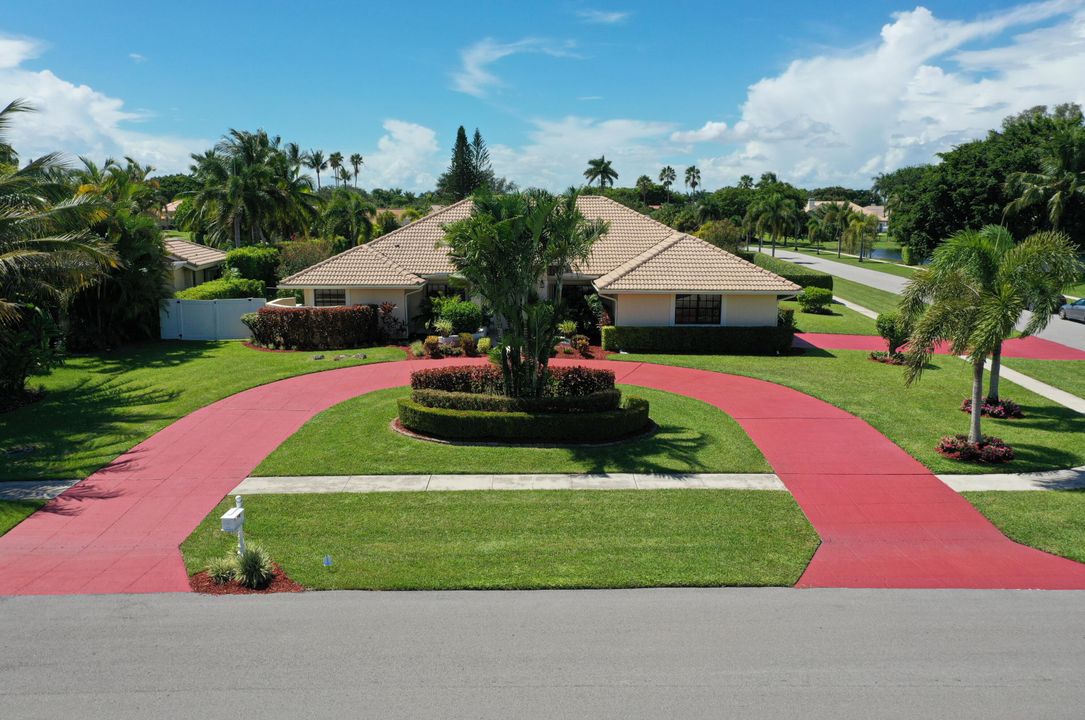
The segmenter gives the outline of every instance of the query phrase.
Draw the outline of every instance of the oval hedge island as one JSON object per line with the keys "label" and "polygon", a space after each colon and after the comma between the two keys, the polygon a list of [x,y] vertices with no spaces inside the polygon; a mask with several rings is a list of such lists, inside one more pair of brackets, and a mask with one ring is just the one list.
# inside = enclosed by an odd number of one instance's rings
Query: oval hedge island
{"label": "oval hedge island", "polygon": [[547,369],[538,395],[523,397],[506,395],[502,370],[493,366],[454,366],[415,371],[411,376],[411,396],[398,400],[398,425],[408,431],[429,438],[457,441],[495,441],[507,443],[598,443],[616,441],[643,434],[653,429],[648,400],[634,396],[623,398],[612,371],[575,366]]}

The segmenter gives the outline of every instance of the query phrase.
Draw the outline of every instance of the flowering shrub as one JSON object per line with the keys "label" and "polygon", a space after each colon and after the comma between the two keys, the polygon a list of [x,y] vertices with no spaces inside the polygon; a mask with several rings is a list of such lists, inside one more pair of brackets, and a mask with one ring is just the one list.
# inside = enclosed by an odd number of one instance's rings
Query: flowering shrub
{"label": "flowering shrub", "polygon": [[989,436],[983,436],[980,442],[973,443],[969,442],[967,436],[958,434],[953,436],[946,436],[941,439],[936,447],[937,452],[946,457],[957,460],[966,461],[977,461],[990,464],[999,464],[1008,462],[1014,459],[1014,450],[1000,438]]}
{"label": "flowering shrub", "polygon": [[247,313],[240,319],[251,330],[255,342],[261,346],[283,349],[335,349],[370,345],[380,340],[377,309],[372,306],[359,305],[353,306],[319,307],[262,307],[255,313]]}
{"label": "flowering shrub", "polygon": [[[1019,405],[1008,399],[1001,399],[997,401],[993,401],[986,399],[982,403],[981,414],[987,416],[998,419],[1015,419],[1024,417],[1024,413]],[[971,398],[966,398],[962,403],[960,408],[962,412],[971,413],[972,409],[972,403]]]}
{"label": "flowering shrub", "polygon": [[378,324],[381,334],[384,339],[398,338],[404,338],[407,334],[406,324],[394,313],[397,307],[396,303],[386,302],[377,306],[378,318]]}
{"label": "flowering shrub", "polygon": [[571,346],[575,351],[579,352],[582,357],[591,357],[590,344],[590,340],[587,335],[580,334],[572,336],[570,340]]}
{"label": "flowering shrub", "polygon": [[549,368],[548,375],[547,394],[556,397],[582,396],[613,389],[615,384],[615,376],[613,371],[589,368],[578,366]]}
{"label": "flowering shrub", "polygon": [[[503,384],[501,370],[491,365],[483,366],[467,366],[445,367],[415,371],[411,376],[411,387],[415,390],[439,390],[449,392],[493,394],[503,394]],[[612,371],[573,366],[549,369],[545,394],[549,397],[578,397],[614,389],[615,377]]]}
{"label": "flowering shrub", "polygon": [[434,358],[442,357],[439,337],[435,335],[431,335],[426,337],[423,343],[423,349],[424,353],[427,357]]}

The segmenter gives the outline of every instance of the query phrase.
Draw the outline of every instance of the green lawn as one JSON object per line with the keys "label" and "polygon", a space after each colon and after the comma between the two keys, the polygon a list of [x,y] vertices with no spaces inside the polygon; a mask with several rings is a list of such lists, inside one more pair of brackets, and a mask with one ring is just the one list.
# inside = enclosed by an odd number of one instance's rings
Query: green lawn
{"label": "green lawn", "polygon": [[1085,562],[1085,490],[1042,491],[986,492],[966,492],[962,495],[1007,536],[1020,543],[1080,562]]}
{"label": "green lawn", "polygon": [[839,263],[870,270],[882,272],[906,278],[910,278],[916,270],[911,267],[895,263],[873,260],[865,260],[860,262],[857,257],[843,255],[838,258],[834,252],[824,252],[819,256],[812,251],[803,249],[798,252],[815,257],[819,257]]}
{"label": "green lawn", "polygon": [[[294,495],[251,495],[246,498],[246,538],[264,546],[292,578],[310,588],[402,590],[427,589],[616,588],[654,586],[789,586],[797,582],[819,540],[789,493],[769,491],[660,490],[656,491],[503,491]],[[235,538],[218,530],[220,514],[233,503],[227,498],[181,546],[189,572],[204,570],[209,560],[226,554],[235,546]],[[330,570],[321,564],[325,554],[333,558]]]}
{"label": "green lawn", "polygon": [[0,500],[0,535],[3,535],[45,504],[45,500]]}
{"label": "green lawn", "polygon": [[834,295],[876,312],[880,314],[896,310],[900,296],[892,292],[882,290],[834,276]]}
{"label": "green lawn", "polygon": [[648,389],[624,387],[623,391],[645,397],[651,404],[650,415],[661,428],[655,435],[608,446],[553,448],[445,445],[409,438],[393,431],[389,426],[396,414],[395,400],[410,393],[407,388],[395,388],[371,393],[346,401],[317,415],[272,453],[256,469],[253,475],[268,476],[381,474],[419,474],[661,472],[771,472],[766,460],[742,429],[734,420],[711,405],[686,397]]}
{"label": "green lawn", "polygon": [[1004,380],[1001,393],[1022,404],[1027,415],[1023,420],[983,420],[984,432],[1004,439],[1017,450],[1017,460],[994,471],[988,466],[960,463],[941,457],[933,449],[942,435],[967,432],[968,417],[958,407],[970,391],[970,367],[955,357],[937,356],[916,385],[905,387],[902,368],[872,362],[864,351],[811,351],[800,355],[773,357],[648,355],[641,354],[619,355],[613,359],[680,365],[760,378],[796,389],[822,399],[864,419],[935,472],[948,473],[1021,472],[1071,467],[1085,464],[1085,417]]}
{"label": "green lawn", "polygon": [[1010,358],[1003,360],[1003,365],[1012,369],[1017,370],[1031,377],[1085,399],[1085,360],[1042,360]]}
{"label": "green lawn", "polygon": [[[312,352],[287,353],[263,352],[245,347],[239,342],[156,342],[116,351],[74,358],[45,376],[31,378],[31,385],[43,385],[49,393],[42,401],[0,416],[0,480],[83,478],[150,435],[192,411],[236,392],[287,377],[330,368],[403,358],[402,351],[392,348],[365,349],[368,360],[353,359],[329,360],[314,361]],[[4,457],[4,451],[31,449]]]}
{"label": "green lawn", "polygon": [[1083,281],[1067,288],[1064,292],[1064,294],[1071,295],[1080,298],[1085,297],[1085,281]]}
{"label": "green lawn", "polygon": [[838,303],[833,303],[830,308],[830,314],[803,313],[796,301],[781,301],[779,307],[794,309],[794,317],[797,331],[811,333],[827,333],[869,335],[876,335],[877,331],[873,320]]}

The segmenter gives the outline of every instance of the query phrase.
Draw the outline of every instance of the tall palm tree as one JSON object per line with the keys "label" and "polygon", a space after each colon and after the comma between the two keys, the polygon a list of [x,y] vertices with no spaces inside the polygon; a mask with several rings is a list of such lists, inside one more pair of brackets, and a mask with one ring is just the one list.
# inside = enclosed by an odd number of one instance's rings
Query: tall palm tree
{"label": "tall palm tree", "polygon": [[859,262],[863,261],[867,238],[872,242],[876,239],[879,222],[875,216],[866,213],[848,212],[847,224],[842,235],[843,241],[847,243],[849,251],[858,250]]}
{"label": "tall palm tree", "polygon": [[337,172],[337,178],[342,184],[345,188],[348,185],[351,179],[351,172],[345,167],[340,167]]}
{"label": "tall palm tree", "polygon": [[305,162],[305,154],[297,143],[291,142],[285,145],[283,150],[287,163],[294,174],[299,174],[302,166]]}
{"label": "tall palm tree", "polygon": [[745,174],[740,177],[737,187],[741,189],[752,189],[754,185],[754,179],[749,174]]}
{"label": "tall palm tree", "polygon": [[583,174],[588,181],[589,186],[593,181],[598,180],[600,188],[612,186],[619,175],[614,169],[611,161],[606,160],[605,155],[599,158],[588,160],[588,167]]}
{"label": "tall palm tree", "polygon": [[1076,125],[1061,129],[1055,133],[1052,142],[1041,163],[1041,170],[1035,173],[1021,172],[1012,174],[1007,183],[1008,191],[1017,196],[1005,209],[1005,214],[1012,214],[1040,203],[1046,205],[1048,218],[1056,231],[1068,207],[1085,202],[1085,128]]}
{"label": "tall palm tree", "polygon": [[362,155],[358,153],[352,153],[349,160],[353,170],[354,187],[357,188],[357,183],[361,168],[364,162],[364,159]]}
{"label": "tall palm tree", "polygon": [[337,186],[340,178],[338,171],[342,167],[343,161],[343,154],[337,151],[331,153],[328,158],[328,164],[332,171],[333,177]]}
{"label": "tall palm tree", "polygon": [[362,242],[368,242],[373,236],[373,219],[376,213],[375,208],[364,201],[360,194],[351,192],[347,189],[340,189],[335,191],[330,202],[326,206],[321,218],[325,232],[332,236],[345,237],[352,247]]}
{"label": "tall palm tree", "polygon": [[842,257],[842,247],[845,234],[855,213],[846,202],[840,201],[838,202],[829,202],[819,206],[816,211],[821,217],[827,228],[831,228],[837,241],[837,258]]}
{"label": "tall palm tree", "polygon": [[700,185],[701,177],[700,170],[695,166],[691,166],[686,167],[684,178],[686,187],[695,192],[697,187]]}
{"label": "tall palm tree", "polygon": [[328,167],[328,163],[322,150],[313,149],[304,155],[304,163],[306,167],[315,172],[317,183],[317,190],[321,188],[320,179],[320,173]]}
{"label": "tall palm tree", "polygon": [[672,166],[668,165],[662,168],[659,174],[659,181],[668,192],[670,187],[676,180],[676,171]]}
{"label": "tall palm tree", "polygon": [[772,253],[774,257],[777,240],[782,237],[793,224],[796,216],[796,206],[793,199],[779,192],[774,191],[759,196],[749,207],[746,218],[746,225],[759,234],[759,251],[762,247],[761,234],[769,233],[772,241]]}

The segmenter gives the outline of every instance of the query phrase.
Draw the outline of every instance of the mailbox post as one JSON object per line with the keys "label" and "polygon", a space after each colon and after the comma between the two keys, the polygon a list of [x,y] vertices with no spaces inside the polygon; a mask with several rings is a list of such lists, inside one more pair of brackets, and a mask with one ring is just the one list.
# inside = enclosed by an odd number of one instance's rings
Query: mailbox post
{"label": "mailbox post", "polygon": [[245,550],[243,533],[244,513],[242,502],[242,496],[238,495],[235,498],[235,507],[230,509],[220,517],[222,531],[236,534],[238,538],[238,554],[242,555]]}

